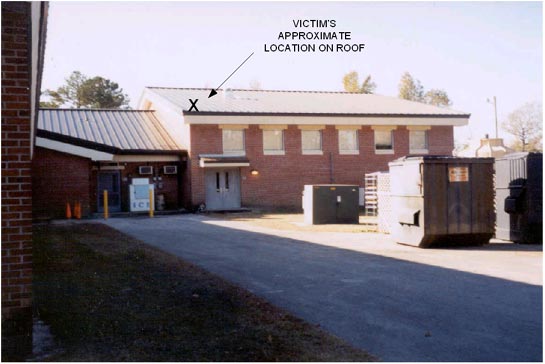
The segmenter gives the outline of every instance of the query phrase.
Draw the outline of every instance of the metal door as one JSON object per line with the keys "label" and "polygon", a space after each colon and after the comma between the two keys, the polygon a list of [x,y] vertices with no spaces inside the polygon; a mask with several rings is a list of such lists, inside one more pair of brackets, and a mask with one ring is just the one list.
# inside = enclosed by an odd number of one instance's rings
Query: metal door
{"label": "metal door", "polygon": [[98,212],[104,212],[104,197],[103,191],[106,190],[108,191],[108,204],[109,212],[117,212],[121,211],[120,184],[120,171],[108,171],[106,172],[98,172],[98,180],[97,199],[98,207],[97,205]]}
{"label": "metal door", "polygon": [[206,187],[206,206],[208,210],[223,210],[236,209],[241,207],[240,194],[240,173],[238,169],[214,169],[206,171],[205,179]]}

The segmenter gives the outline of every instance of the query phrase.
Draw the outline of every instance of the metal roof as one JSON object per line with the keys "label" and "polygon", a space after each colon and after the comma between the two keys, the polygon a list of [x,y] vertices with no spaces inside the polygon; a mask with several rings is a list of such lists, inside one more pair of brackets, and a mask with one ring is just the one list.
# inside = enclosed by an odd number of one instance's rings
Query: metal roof
{"label": "metal roof", "polygon": [[147,87],[147,89],[159,95],[171,103],[185,114],[198,114],[194,111],[190,112],[191,104],[190,100],[199,99],[197,106],[200,114],[267,114],[290,115],[294,114],[307,115],[342,115],[365,116],[405,116],[438,117],[459,117],[468,118],[471,114],[450,109],[397,98],[378,95],[341,92],[297,91],[248,90],[240,89],[217,90],[218,95],[208,98],[211,89],[197,88],[175,88]]}
{"label": "metal roof", "polygon": [[181,149],[158,120],[153,111],[133,110],[80,109],[40,109],[39,114],[37,136],[89,147],[93,149],[106,149],[111,152],[136,151],[145,153],[149,152],[180,151]]}

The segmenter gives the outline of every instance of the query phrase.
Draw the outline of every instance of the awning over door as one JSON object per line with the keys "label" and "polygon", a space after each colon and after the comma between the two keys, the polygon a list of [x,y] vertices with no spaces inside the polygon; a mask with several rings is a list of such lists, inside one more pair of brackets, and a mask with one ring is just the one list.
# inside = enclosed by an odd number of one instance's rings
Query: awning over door
{"label": "awning over door", "polygon": [[199,163],[200,167],[206,168],[229,167],[249,167],[250,163],[248,159],[244,156],[218,155],[199,155]]}

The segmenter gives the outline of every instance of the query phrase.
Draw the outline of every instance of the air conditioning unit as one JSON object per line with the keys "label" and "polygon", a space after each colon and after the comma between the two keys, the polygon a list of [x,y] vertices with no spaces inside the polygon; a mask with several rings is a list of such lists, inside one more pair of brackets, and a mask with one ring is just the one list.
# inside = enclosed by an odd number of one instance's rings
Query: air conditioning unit
{"label": "air conditioning unit", "polygon": [[177,174],[177,166],[173,165],[169,165],[171,166],[164,166],[163,168],[163,172],[165,175],[170,174]]}
{"label": "air conditioning unit", "polygon": [[153,167],[151,166],[139,166],[139,174],[142,175],[152,175],[153,173]]}

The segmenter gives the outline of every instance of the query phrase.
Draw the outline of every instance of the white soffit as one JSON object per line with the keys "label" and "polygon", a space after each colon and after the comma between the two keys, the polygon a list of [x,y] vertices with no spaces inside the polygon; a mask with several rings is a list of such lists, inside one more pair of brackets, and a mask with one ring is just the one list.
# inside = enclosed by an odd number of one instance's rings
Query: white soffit
{"label": "white soffit", "polygon": [[314,125],[318,124],[335,125],[397,125],[420,126],[463,126],[468,125],[469,118],[451,117],[389,117],[327,116],[279,116],[239,115],[192,115],[184,114],[184,123],[194,125],[226,124],[273,125]]}
{"label": "white soffit", "polygon": [[69,154],[91,159],[91,160],[96,161],[113,161],[115,155],[99,151],[69,144],[56,141],[40,137],[36,137],[36,146]]}

